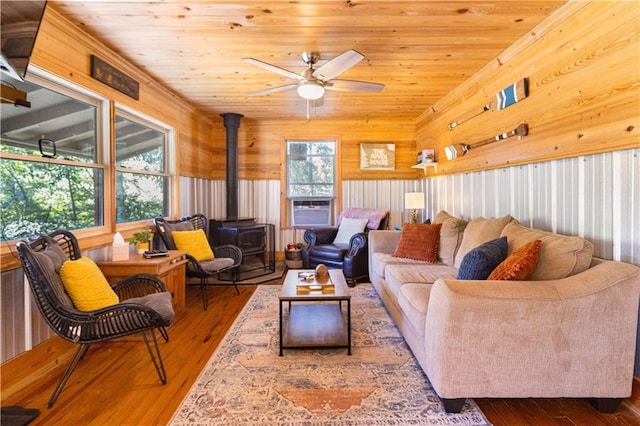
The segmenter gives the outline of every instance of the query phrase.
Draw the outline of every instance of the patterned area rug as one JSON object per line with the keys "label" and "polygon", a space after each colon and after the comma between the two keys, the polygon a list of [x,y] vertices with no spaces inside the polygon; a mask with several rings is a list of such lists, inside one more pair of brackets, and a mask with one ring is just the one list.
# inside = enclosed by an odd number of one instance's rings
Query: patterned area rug
{"label": "patterned area rug", "polygon": [[245,307],[213,355],[171,420],[171,425],[376,425],[489,425],[488,421],[472,400],[468,400],[461,414],[447,414],[424,374],[370,284],[361,284],[351,290],[352,308],[353,354],[348,356],[345,349],[285,349],[284,356],[279,357],[278,297],[281,287],[277,285],[260,286]]}

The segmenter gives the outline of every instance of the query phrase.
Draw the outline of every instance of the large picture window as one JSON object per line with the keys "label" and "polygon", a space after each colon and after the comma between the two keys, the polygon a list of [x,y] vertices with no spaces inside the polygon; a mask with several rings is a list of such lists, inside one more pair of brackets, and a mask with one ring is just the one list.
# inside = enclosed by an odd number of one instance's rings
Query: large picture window
{"label": "large picture window", "polygon": [[287,198],[330,198],[335,196],[335,167],[336,141],[302,141],[288,140],[287,145]]}
{"label": "large picture window", "polygon": [[0,238],[4,241],[28,237],[38,233],[47,233],[59,228],[74,230],[102,226],[104,222],[104,165],[101,147],[100,123],[97,117],[101,114],[102,102],[85,94],[34,76],[29,82],[23,82],[3,76],[3,84],[9,84],[26,93],[31,105],[30,109],[3,103],[1,107],[0,148]]}
{"label": "large picture window", "polygon": [[116,136],[116,215],[117,223],[131,222],[169,215],[169,198],[170,179],[167,154],[168,150],[169,130],[136,116],[123,111],[117,111],[115,120]]}

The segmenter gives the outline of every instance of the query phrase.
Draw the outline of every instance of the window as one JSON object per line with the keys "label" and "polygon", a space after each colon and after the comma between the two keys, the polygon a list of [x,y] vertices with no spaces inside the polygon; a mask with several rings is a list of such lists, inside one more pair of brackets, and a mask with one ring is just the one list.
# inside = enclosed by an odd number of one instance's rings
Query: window
{"label": "window", "polygon": [[289,140],[287,144],[287,198],[335,198],[335,165],[336,141],[297,141]]}
{"label": "window", "polygon": [[[104,229],[114,218],[117,224],[136,222],[159,216],[168,216],[170,211],[171,165],[170,143],[174,132],[166,126],[118,106],[114,117],[109,117],[108,103],[89,92],[34,67],[29,74],[28,81],[22,82],[3,75],[2,83],[27,93],[31,108],[19,107],[7,103],[1,105],[0,150],[0,241],[20,239],[62,228],[74,231],[95,228],[91,232],[115,232],[115,229]],[[107,131],[110,119],[114,120],[115,158],[109,158],[109,135]],[[105,199],[106,194],[115,194],[115,200]]]}
{"label": "window", "polygon": [[104,185],[105,167],[103,160],[99,117],[102,113],[102,101],[59,84],[36,77],[31,77],[29,82],[23,82],[3,76],[3,84],[11,85],[26,93],[32,107],[17,107],[11,104],[1,104],[0,153],[0,239],[4,241],[28,237],[38,233],[47,233],[59,228],[72,230],[102,226],[104,222]]}
{"label": "window", "polygon": [[169,197],[170,180],[167,151],[170,131],[151,122],[124,111],[118,110],[115,117],[116,167],[116,223],[122,223],[131,222],[169,215]]}

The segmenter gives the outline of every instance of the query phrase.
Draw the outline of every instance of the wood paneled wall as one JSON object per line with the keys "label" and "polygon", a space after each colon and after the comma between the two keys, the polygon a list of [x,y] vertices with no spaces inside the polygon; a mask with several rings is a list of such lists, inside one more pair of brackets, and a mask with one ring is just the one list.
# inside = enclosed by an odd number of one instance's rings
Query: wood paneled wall
{"label": "wood paneled wall", "polygon": [[[640,64],[638,54],[640,50],[639,8],[637,2],[569,2],[547,20],[422,115],[417,122],[417,149],[436,148],[439,173],[451,173],[492,168],[618,150],[640,146]],[[448,131],[447,125],[488,103],[497,92],[524,77],[529,79],[530,97],[500,111],[489,111]],[[443,150],[446,145],[477,142],[513,129],[520,123],[528,123],[529,135],[519,140],[512,138],[472,150],[463,157],[448,161]]]}
{"label": "wood paneled wall", "polygon": [[[115,54],[109,48],[80,30],[52,9],[47,7],[34,49],[31,64],[76,84],[98,95],[162,122],[174,128],[176,132],[176,155],[179,160],[177,174],[208,176],[212,163],[216,163],[220,150],[224,150],[224,136],[214,130],[219,126],[217,121],[203,115],[193,106],[151,78],[154,70],[140,70],[134,64]],[[96,55],[140,83],[139,100],[135,100],[92,78],[90,74],[90,55]]]}
{"label": "wood paneled wall", "polygon": [[[243,121],[241,125],[239,147],[240,178],[249,179],[280,179],[283,168],[285,141],[289,139],[336,139],[339,144],[340,172],[342,180],[377,179],[410,179],[415,177],[415,171],[410,168],[414,157],[415,147],[415,123],[381,119],[343,120],[339,118],[330,120],[312,119],[310,120],[297,120],[293,119],[269,121]],[[360,143],[381,142],[394,143],[396,147],[396,166],[394,171],[360,171]]]}

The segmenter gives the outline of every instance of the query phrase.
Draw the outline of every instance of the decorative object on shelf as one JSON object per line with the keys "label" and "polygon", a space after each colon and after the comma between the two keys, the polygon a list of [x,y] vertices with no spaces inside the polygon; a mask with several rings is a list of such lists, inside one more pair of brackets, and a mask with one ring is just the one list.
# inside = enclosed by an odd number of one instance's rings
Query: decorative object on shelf
{"label": "decorative object on shelf", "polygon": [[138,254],[143,254],[144,252],[149,250],[150,246],[150,242],[153,236],[151,231],[147,229],[140,231],[133,234],[133,235],[129,240],[129,244],[136,244],[136,249]]}
{"label": "decorative object on shelf", "polygon": [[316,267],[315,272],[315,276],[316,280],[320,283],[326,283],[329,279],[329,272],[327,267],[323,264],[318,264]]}
{"label": "decorative object on shelf", "polygon": [[395,170],[395,144],[389,143],[362,143],[360,146],[360,170]]}
{"label": "decorative object on shelf", "polygon": [[419,223],[418,218],[418,209],[424,209],[425,205],[425,198],[423,192],[409,192],[405,194],[405,209],[412,209],[411,216],[413,224]]}
{"label": "decorative object on shelf", "polygon": [[493,110],[501,110],[528,97],[528,78],[523,78],[497,93],[494,98],[488,104],[484,105],[480,111],[474,111],[467,116],[448,124],[448,129],[452,130],[459,125],[478,116],[486,111]]}
{"label": "decorative object on shelf", "polygon": [[517,136],[519,140],[528,134],[528,126],[525,122],[517,126],[518,127],[511,131],[497,135],[493,138],[484,140],[472,145],[467,144],[451,145],[444,148],[445,154],[448,160],[453,160],[459,156],[463,156],[473,148],[479,147],[514,136]]}
{"label": "decorative object on shelf", "polygon": [[435,150],[431,149],[425,149],[423,150],[418,152],[417,157],[417,162],[418,164],[427,163],[431,163],[435,161]]}

